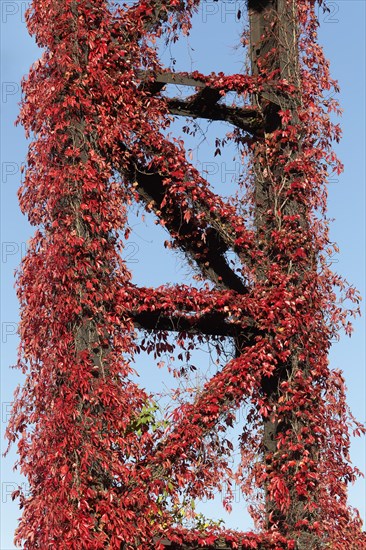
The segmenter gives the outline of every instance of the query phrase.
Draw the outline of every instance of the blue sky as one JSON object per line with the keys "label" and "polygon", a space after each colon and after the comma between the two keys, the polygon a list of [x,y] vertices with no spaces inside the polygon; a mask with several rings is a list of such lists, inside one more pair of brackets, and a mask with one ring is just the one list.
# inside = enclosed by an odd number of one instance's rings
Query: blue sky
{"label": "blue sky", "polygon": [[[329,197],[329,216],[336,219],[332,226],[331,238],[340,245],[340,254],[335,260],[335,269],[343,275],[365,295],[365,23],[366,4],[363,0],[339,0],[329,3],[331,13],[320,15],[321,26],[320,39],[331,62],[332,76],[339,80],[341,88],[340,101],[345,113],[341,121],[344,137],[336,150],[345,165],[345,173],[331,182]],[[14,389],[21,378],[18,371],[8,368],[16,362],[18,306],[14,288],[14,272],[26,248],[26,242],[34,230],[20,213],[16,195],[20,179],[19,166],[25,159],[27,147],[22,128],[14,126],[20,97],[20,80],[40,54],[25,27],[24,12],[27,2],[1,0],[1,277],[1,396],[2,416],[1,431],[3,435]],[[168,64],[170,58],[177,58],[175,69],[182,70],[240,72],[243,68],[243,51],[232,49],[238,42],[242,23],[234,18],[239,8],[244,13],[244,2],[238,1],[215,3],[209,1],[204,3],[194,21],[194,30],[191,37],[162,55]],[[168,282],[187,283],[192,281],[189,267],[182,254],[170,253],[162,246],[167,234],[147,216],[144,222],[134,209],[131,214],[133,232],[124,255],[138,285],[154,286]],[[331,365],[344,371],[348,388],[348,401],[355,415],[361,420],[365,420],[365,318],[355,321],[355,333],[351,339],[345,337],[333,346],[331,353]],[[200,139],[187,142],[187,148],[192,148],[194,161],[200,170],[206,170],[216,190],[225,194],[232,190],[240,169],[238,162],[227,153],[218,160],[212,158],[213,140],[218,127],[202,122]],[[11,502],[10,495],[15,486],[23,481],[12,469],[15,458],[14,449],[7,458],[1,458],[2,522],[0,550],[13,549],[12,539],[19,511],[16,503]],[[217,519],[223,516],[228,527],[247,529],[251,527],[242,498],[238,495],[231,516],[222,511],[219,494],[214,502],[202,504],[200,508],[206,515]],[[157,369],[152,360],[142,356],[136,361],[141,383],[152,391],[160,391],[172,381],[166,371]],[[350,491],[350,503],[359,508],[365,519],[365,481],[359,481]],[[366,471],[365,440],[356,440],[351,447],[354,464]],[[205,373],[216,369],[206,349],[196,352],[194,359]],[[222,135],[226,129],[222,123],[218,130]],[[181,123],[176,123],[173,130],[179,130]]]}

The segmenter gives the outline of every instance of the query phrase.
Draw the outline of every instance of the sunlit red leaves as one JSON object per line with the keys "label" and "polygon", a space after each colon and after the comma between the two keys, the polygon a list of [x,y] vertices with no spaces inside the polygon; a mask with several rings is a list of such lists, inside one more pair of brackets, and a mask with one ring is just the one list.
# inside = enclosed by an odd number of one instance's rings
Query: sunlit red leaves
{"label": "sunlit red leaves", "polygon": [[[183,140],[169,141],[161,129],[170,125],[165,97],[153,97],[139,87],[139,69],[162,70],[155,51],[144,39],[146,32],[161,34],[161,23],[155,2],[146,0],[112,15],[105,1],[34,1],[28,13],[28,27],[46,51],[23,84],[24,98],[20,120],[28,134],[35,133],[28,155],[28,168],[20,193],[20,205],[33,224],[43,227],[32,241],[17,280],[21,309],[19,365],[27,372],[26,382],[16,401],[8,432],[9,440],[19,439],[20,465],[31,486],[31,497],[22,496],[23,516],[16,540],[28,549],[48,547],[67,548],[118,548],[122,540],[146,549],[153,535],[162,531],[173,541],[208,545],[222,536],[235,547],[241,541],[249,548],[291,549],[305,524],[297,522],[295,532],[284,534],[273,528],[260,534],[204,533],[171,528],[172,516],[155,501],[164,490],[174,499],[188,485],[191,497],[207,496],[229,472],[226,450],[231,448],[217,437],[233,420],[233,411],[245,401],[249,404],[248,425],[242,433],[243,466],[262,451],[259,434],[249,435],[252,426],[260,433],[261,420],[271,418],[286,426],[277,438],[277,451],[267,455],[267,467],[256,464],[242,487],[248,494],[265,483],[280,512],[289,510],[295,493],[307,498],[321,519],[305,525],[306,529],[328,531],[327,539],[340,549],[360,539],[360,522],[346,507],[346,484],[358,474],[349,464],[349,418],[342,376],[329,370],[327,356],[330,335],[341,325],[350,333],[348,314],[337,305],[334,286],[346,291],[346,298],[357,303],[359,295],[328,269],[324,257],[320,268],[314,258],[329,246],[327,226],[314,211],[326,208],[327,163],[339,173],[342,167],[331,149],[331,139],[339,139],[340,130],[327,115],[338,108],[333,99],[324,100],[324,91],[331,88],[328,65],[315,39],[317,24],[312,1],[298,5],[301,30],[302,90],[262,64],[259,76],[192,73],[194,77],[221,91],[234,91],[246,98],[270,88],[280,94],[300,94],[298,108],[281,110],[282,129],[267,134],[261,144],[251,147],[276,200],[263,213],[271,232],[258,236],[242,215],[243,203],[221,199],[186,158]],[[137,348],[130,313],[158,310],[170,315],[185,307],[191,311],[192,324],[204,314],[215,312],[244,329],[253,317],[260,332],[252,345],[207,383],[199,398],[172,411],[173,424],[154,432],[143,430],[140,436],[128,427],[149,399],[145,392],[128,378],[132,371],[129,360]],[[173,208],[178,207],[185,225],[183,235],[178,229],[170,234],[179,246],[186,238],[206,243],[207,232],[214,223],[223,227],[229,246],[234,248],[252,285],[248,295],[181,286],[137,290],[130,282],[130,274],[120,259],[116,245],[119,232],[126,230],[126,205],[136,196],[134,178],[125,177],[123,184],[113,182],[115,170],[130,173],[132,157],[163,177],[165,194],[160,205],[149,204],[164,225],[170,225]],[[191,13],[200,2],[159,2],[160,15],[171,17],[172,33],[189,29]],[[276,402],[262,394],[261,383],[295,355],[298,364],[282,384]],[[295,211],[285,209],[289,202],[304,207],[304,219]],[[161,337],[159,353],[170,351],[170,344]],[[248,193],[248,209],[254,209],[253,194]],[[191,220],[196,221],[196,230],[187,235]],[[205,441],[206,433],[214,434],[209,447]],[[255,514],[263,520],[264,509],[259,507]],[[364,428],[356,423],[355,430],[361,434]],[[242,143],[234,133],[229,139]],[[27,432],[26,423],[35,427]]]}

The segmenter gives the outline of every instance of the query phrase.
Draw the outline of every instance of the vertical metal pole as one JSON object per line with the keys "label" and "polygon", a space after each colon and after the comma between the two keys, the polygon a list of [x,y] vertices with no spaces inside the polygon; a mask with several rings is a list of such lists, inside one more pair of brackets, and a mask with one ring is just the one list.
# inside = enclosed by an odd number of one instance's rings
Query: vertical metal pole
{"label": "vertical metal pole", "polygon": [[[248,0],[250,31],[250,53],[252,74],[258,74],[276,71],[276,78],[286,80],[300,90],[300,81],[298,47],[298,33],[295,0]],[[267,168],[263,164],[263,139],[259,136],[254,151],[255,190],[255,216],[258,244],[267,250],[271,250],[271,231],[275,228],[272,217],[268,217],[267,212],[275,212],[275,193],[273,181],[267,175]],[[292,96],[281,95],[269,88],[253,98],[264,113],[265,121],[265,131],[267,135],[281,127],[281,120],[278,114],[278,110],[290,110],[293,124],[297,122],[297,108],[299,104],[299,94],[295,92]],[[304,505],[295,491],[291,491],[291,510],[288,514],[281,512],[271,498],[265,486],[266,525],[269,530],[275,523],[278,528],[289,531],[304,513]],[[271,403],[277,403],[280,396],[279,384],[287,379],[298,366],[298,352],[296,346],[286,364],[279,365],[271,378],[262,380],[262,391]],[[277,438],[280,432],[291,428],[291,423],[273,421],[269,418],[263,418],[263,460],[267,471],[271,471],[273,457],[278,455]],[[282,214],[299,214],[299,226],[306,224],[305,207],[293,200],[289,200]],[[281,167],[274,167],[271,176],[280,183],[283,176]],[[266,278],[267,265],[259,267],[257,273],[259,280]],[[282,146],[284,152],[287,147],[289,156],[296,155],[289,143]],[[298,541],[298,548],[307,548],[306,535],[304,541]],[[301,136],[298,137],[297,150],[301,150]],[[268,267],[270,267],[270,258],[268,258]]]}

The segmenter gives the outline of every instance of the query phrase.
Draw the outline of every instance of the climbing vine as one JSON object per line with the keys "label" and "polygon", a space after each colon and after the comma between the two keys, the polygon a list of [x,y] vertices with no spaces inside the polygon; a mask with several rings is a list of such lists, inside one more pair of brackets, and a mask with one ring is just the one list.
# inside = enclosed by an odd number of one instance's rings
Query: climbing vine
{"label": "climbing vine", "polygon": [[[326,180],[333,169],[339,174],[343,167],[332,152],[332,142],[340,139],[340,129],[331,116],[339,107],[326,93],[337,88],[317,40],[316,3],[287,1],[282,17],[268,12],[267,38],[277,44],[259,59],[253,75],[184,74],[220,92],[235,91],[247,105],[250,100],[263,125],[250,140],[246,131],[237,129],[226,137],[237,144],[250,164],[246,197],[227,201],[216,194],[187,158],[183,140],[169,141],[164,131],[171,123],[167,96],[150,92],[156,75],[165,73],[152,42],[161,37],[175,41],[181,32],[188,33],[199,1],[140,1],[128,8],[102,0],[33,0],[27,14],[28,29],[44,52],[22,84],[24,96],[19,119],[31,141],[24,180],[19,191],[20,208],[37,229],[18,273],[17,287],[21,310],[19,363],[26,380],[18,391],[7,432],[10,443],[17,440],[20,472],[29,479],[30,495],[17,491],[23,512],[14,540],[25,548],[121,548],[163,548],[163,537],[179,544],[208,545],[220,540],[247,548],[365,548],[366,544],[359,514],[347,505],[347,486],[359,473],[349,460],[350,430],[364,434],[364,428],[354,420],[346,404],[343,374],[330,369],[327,357],[331,339],[343,327],[350,334],[349,315],[358,311],[338,304],[336,289],[356,307],[360,299],[355,289],[328,268],[327,256],[332,253],[326,217]],[[142,349],[135,335],[134,317],[155,310],[186,323],[178,338],[190,342],[190,328],[215,314],[236,333],[239,354],[206,383],[196,399],[178,406],[168,418],[157,421],[152,398],[132,380],[134,356]],[[247,282],[245,290],[224,288],[222,278],[216,277],[217,288],[184,286],[137,289],[121,256],[121,233],[128,237],[127,206],[136,201],[144,204],[169,231],[172,241],[168,245],[188,251],[197,246],[189,259],[201,266],[202,276],[210,275],[210,239],[219,234],[222,249],[235,251],[243,266],[238,280]],[[196,516],[196,528],[188,529],[179,521],[180,499],[208,498],[227,480],[237,480],[252,502],[251,511],[258,530],[239,534]],[[229,468],[226,432],[244,401],[250,409],[240,440],[241,462],[236,473]],[[141,191],[141,179],[157,173],[162,191],[159,200]],[[158,332],[153,347],[158,356],[166,351],[165,331]],[[280,66],[285,52],[296,61],[285,75]],[[244,199],[251,219],[242,216]],[[284,25],[295,30],[291,37],[284,31]]]}

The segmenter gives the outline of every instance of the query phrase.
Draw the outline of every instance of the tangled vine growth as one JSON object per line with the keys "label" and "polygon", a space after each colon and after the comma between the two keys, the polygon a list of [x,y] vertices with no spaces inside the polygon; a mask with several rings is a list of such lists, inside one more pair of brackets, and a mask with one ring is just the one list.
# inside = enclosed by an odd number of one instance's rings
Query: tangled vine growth
{"label": "tangled vine growth", "polygon": [[[330,146],[341,135],[331,116],[338,104],[326,95],[336,86],[317,40],[316,4],[310,0],[248,1],[251,29],[243,38],[252,62],[251,75],[185,73],[173,76],[163,67],[153,44],[156,39],[176,40],[180,33],[188,34],[199,0],[141,0],[130,6],[113,5],[106,0],[33,0],[27,14],[28,28],[44,51],[23,83],[24,98],[19,119],[31,140],[25,178],[19,193],[21,209],[37,229],[17,278],[21,311],[19,364],[27,378],[17,394],[7,434],[11,443],[17,441],[20,471],[29,479],[30,495],[18,493],[23,511],[15,542],[27,549],[163,548],[163,540],[191,548],[224,540],[232,547],[267,549],[366,548],[360,516],[347,505],[347,486],[359,473],[349,461],[350,431],[365,432],[348,411],[342,374],[330,369],[327,357],[331,339],[343,327],[350,332],[349,310],[338,305],[336,290],[353,303],[359,302],[357,292],[329,269],[327,259],[330,247],[326,217],[326,183],[329,171],[342,169]],[[152,421],[150,396],[133,381],[133,358],[141,349],[134,327],[155,331],[153,350],[159,357],[167,348],[166,333],[173,327],[180,341],[190,346],[196,337],[229,336],[235,340],[236,356],[205,384],[193,401],[184,403],[162,422]],[[236,127],[226,137],[237,145],[250,164],[245,196],[228,201],[216,194],[187,158],[183,141],[169,141],[164,133],[178,104],[163,94],[162,86],[177,78],[199,90],[184,107],[209,118],[226,117]],[[169,286],[156,289],[136,287],[121,256],[121,232],[128,236],[127,206],[135,201],[144,203],[168,230],[173,241],[166,245],[182,249],[213,287]],[[179,523],[176,511],[183,493],[186,500],[208,497],[225,482],[235,479],[252,502],[251,510],[257,531],[239,534],[213,525],[189,530]],[[248,407],[248,417],[240,438],[241,462],[237,472],[229,468],[225,431],[244,402]],[[234,109],[217,103],[229,91],[235,92],[247,106]],[[225,251],[234,251],[242,265],[238,274],[225,261]]]}

